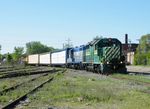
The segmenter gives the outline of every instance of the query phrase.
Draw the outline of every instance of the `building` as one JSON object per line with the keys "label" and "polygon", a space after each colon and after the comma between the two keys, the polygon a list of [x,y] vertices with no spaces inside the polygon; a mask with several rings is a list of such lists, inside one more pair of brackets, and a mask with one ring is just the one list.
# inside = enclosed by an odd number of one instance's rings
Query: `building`
{"label": "building", "polygon": [[125,56],[126,62],[128,64],[133,64],[134,62],[134,56],[137,48],[139,44],[133,43],[128,43],[128,34],[125,34],[125,43],[122,44],[122,49]]}

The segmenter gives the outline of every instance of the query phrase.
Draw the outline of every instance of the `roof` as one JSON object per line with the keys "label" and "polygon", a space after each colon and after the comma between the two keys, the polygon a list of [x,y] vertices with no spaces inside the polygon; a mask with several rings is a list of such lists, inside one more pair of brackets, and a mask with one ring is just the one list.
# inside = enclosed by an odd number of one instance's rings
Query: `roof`
{"label": "roof", "polygon": [[96,39],[92,41],[87,43],[86,45],[93,45],[100,41],[102,39]]}
{"label": "roof", "polygon": [[86,44],[88,45],[85,46],[97,44],[98,42],[102,40],[106,40],[110,39],[119,41],[121,43],[118,39],[114,38],[99,38],[101,39],[96,39]]}
{"label": "roof", "polygon": [[66,49],[55,50],[57,51],[53,51],[50,53],[54,53],[64,51],[71,49],[73,48],[64,48]]}

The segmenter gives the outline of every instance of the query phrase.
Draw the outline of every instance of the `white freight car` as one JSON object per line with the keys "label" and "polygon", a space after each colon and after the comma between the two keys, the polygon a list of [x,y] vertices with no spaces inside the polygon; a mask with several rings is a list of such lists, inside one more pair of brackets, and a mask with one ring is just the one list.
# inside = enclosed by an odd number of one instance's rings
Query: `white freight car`
{"label": "white freight car", "polygon": [[39,55],[39,57],[40,60],[39,61],[40,65],[50,65],[51,63],[51,61],[50,52],[42,54]]}
{"label": "white freight car", "polygon": [[67,52],[66,54],[67,50],[62,50],[64,51],[55,52],[51,53],[51,64],[54,65],[61,65],[66,64],[66,59],[67,57],[66,56]]}
{"label": "white freight car", "polygon": [[39,54],[35,54],[33,55],[29,55],[28,58],[28,64],[39,64]]}

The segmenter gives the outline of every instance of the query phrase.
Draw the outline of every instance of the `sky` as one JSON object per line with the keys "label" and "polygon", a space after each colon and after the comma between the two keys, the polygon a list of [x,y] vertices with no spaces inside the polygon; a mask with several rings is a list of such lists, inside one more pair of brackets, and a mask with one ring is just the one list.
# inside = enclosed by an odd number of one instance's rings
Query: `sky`
{"label": "sky", "polygon": [[85,44],[93,39],[93,37],[98,36],[118,38],[122,42],[124,43],[124,34],[128,34],[130,39],[132,43],[137,43],[139,38],[143,35],[150,33],[150,12],[149,14],[150,8],[150,0],[0,0],[0,44],[2,47],[1,53],[13,52],[14,47],[25,47],[26,42],[35,41],[39,41],[44,44],[48,46],[52,46],[55,48],[62,48],[63,42],[64,44],[69,37],[74,46],[82,45]]}

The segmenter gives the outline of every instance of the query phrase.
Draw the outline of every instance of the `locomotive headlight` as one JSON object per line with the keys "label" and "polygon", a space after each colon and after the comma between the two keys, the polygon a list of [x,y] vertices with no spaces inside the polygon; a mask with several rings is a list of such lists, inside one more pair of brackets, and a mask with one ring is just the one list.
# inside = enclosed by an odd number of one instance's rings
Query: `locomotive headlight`
{"label": "locomotive headlight", "polygon": [[120,63],[122,64],[124,62],[121,61]]}
{"label": "locomotive headlight", "polygon": [[109,64],[108,60],[107,63],[108,64]]}

